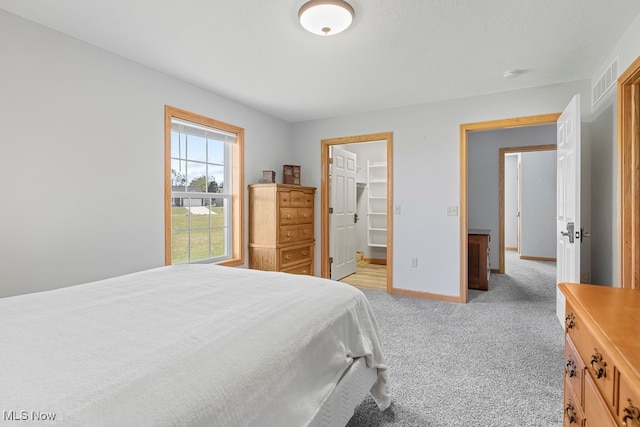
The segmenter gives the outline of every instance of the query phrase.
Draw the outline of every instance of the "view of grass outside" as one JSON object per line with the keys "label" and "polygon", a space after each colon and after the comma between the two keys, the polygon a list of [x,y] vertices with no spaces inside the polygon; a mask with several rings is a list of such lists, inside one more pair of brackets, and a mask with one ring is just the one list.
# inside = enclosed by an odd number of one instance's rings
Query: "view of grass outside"
{"label": "view of grass outside", "polygon": [[225,255],[224,238],[225,230],[224,207],[210,206],[202,207],[209,210],[211,214],[194,214],[186,207],[180,207],[172,206],[172,241],[171,245],[172,259],[172,264],[201,260]]}

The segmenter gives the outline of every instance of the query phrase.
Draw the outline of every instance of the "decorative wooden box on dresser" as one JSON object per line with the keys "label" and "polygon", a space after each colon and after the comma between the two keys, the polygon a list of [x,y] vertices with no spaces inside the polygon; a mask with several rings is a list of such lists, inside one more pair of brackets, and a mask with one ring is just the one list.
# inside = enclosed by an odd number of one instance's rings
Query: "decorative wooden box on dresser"
{"label": "decorative wooden box on dresser", "polygon": [[313,275],[314,233],[314,208],[315,188],[297,185],[275,184],[255,184],[249,186],[249,268],[272,271],[280,271],[298,274]]}
{"label": "decorative wooden box on dresser", "polygon": [[640,427],[640,315],[640,291],[602,286],[560,283],[559,288],[566,297],[565,324],[565,356],[566,366],[564,376],[564,426],[596,427],[617,426]]}

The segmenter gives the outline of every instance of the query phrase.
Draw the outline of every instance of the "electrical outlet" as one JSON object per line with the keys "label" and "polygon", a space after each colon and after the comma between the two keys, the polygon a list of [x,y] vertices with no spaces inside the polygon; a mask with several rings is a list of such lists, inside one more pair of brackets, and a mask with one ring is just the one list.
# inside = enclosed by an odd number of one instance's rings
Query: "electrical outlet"
{"label": "electrical outlet", "polygon": [[447,209],[447,215],[450,216],[458,216],[458,206],[448,206]]}
{"label": "electrical outlet", "polygon": [[413,257],[411,260],[411,267],[417,267],[418,262],[418,258],[417,257]]}

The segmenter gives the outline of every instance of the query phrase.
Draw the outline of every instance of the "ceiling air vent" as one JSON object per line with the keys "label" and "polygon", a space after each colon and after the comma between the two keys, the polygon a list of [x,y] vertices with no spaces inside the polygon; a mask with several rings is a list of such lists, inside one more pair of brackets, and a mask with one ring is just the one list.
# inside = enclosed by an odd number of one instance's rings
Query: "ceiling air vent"
{"label": "ceiling air vent", "polygon": [[592,89],[592,105],[595,106],[599,101],[608,91],[611,87],[615,85],[618,75],[618,57],[616,57],[603,73],[595,84]]}

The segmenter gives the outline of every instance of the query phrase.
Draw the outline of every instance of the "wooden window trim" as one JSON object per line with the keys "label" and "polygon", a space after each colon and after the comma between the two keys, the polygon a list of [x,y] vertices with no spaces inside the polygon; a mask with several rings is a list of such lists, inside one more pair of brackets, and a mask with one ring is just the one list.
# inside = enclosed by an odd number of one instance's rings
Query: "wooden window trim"
{"label": "wooden window trim", "polygon": [[619,286],[623,288],[640,289],[640,120],[640,58],[639,56],[619,78],[617,86],[618,92],[618,217],[619,254]]}
{"label": "wooden window trim", "polygon": [[231,258],[217,263],[218,265],[235,266],[244,264],[244,198],[244,129],[239,127],[216,120],[184,110],[166,105],[165,110],[165,171],[164,175],[165,237],[165,265],[171,265],[171,137],[171,118],[173,117],[201,124],[234,133],[238,136],[233,146],[232,151],[233,162],[231,166],[232,180],[232,243]]}

